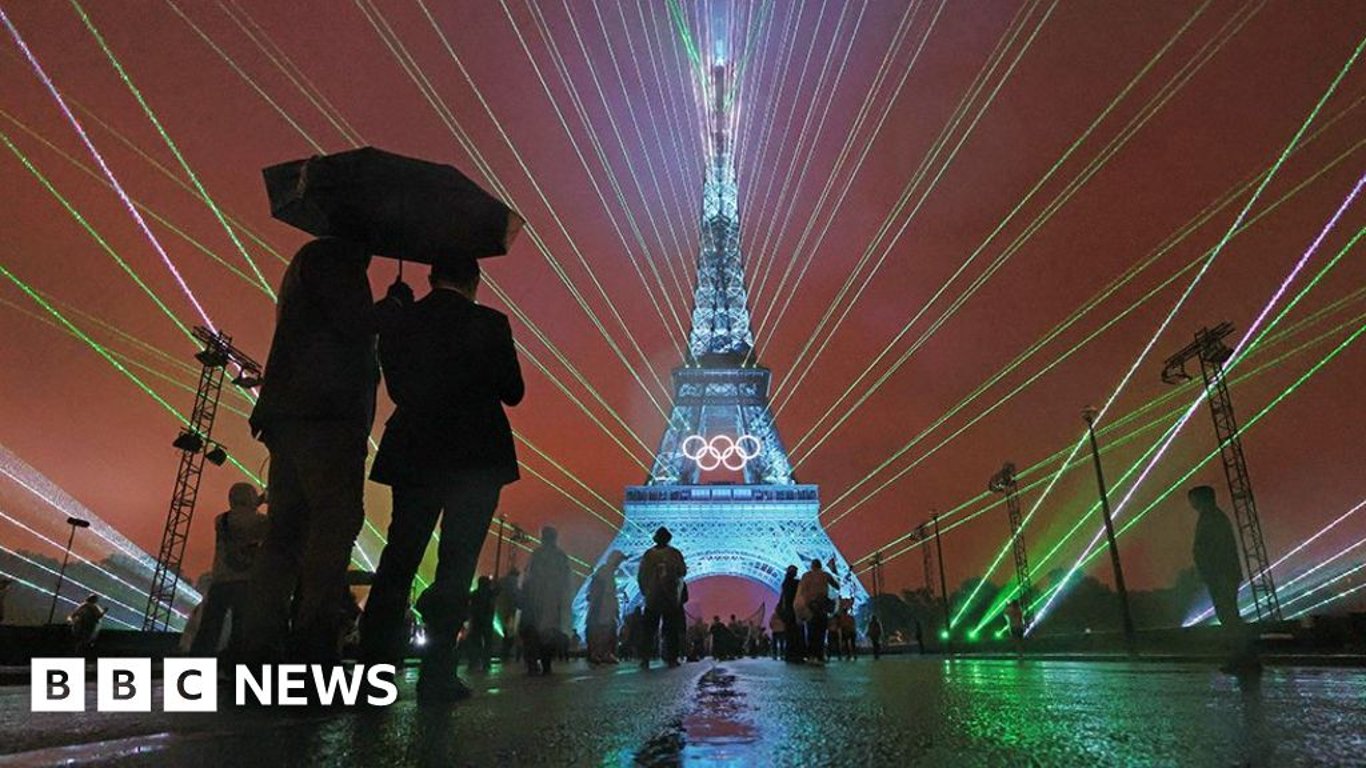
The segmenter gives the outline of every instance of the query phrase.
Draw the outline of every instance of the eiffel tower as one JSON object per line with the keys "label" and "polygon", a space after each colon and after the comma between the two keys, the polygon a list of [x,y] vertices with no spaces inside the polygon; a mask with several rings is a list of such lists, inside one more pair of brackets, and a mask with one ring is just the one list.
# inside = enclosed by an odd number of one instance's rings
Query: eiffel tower
{"label": "eiffel tower", "polygon": [[[598,562],[599,567],[613,549],[627,554],[619,582],[627,611],[640,602],[634,569],[659,525],[668,527],[688,563],[688,582],[718,575],[747,578],[777,592],[788,564],[804,571],[813,558],[834,565],[843,597],[861,605],[868,595],[818,520],[820,505],[818,485],[797,483],[769,405],[770,370],[755,363],[742,255],[739,246],[738,186],[729,137],[733,126],[727,103],[734,93],[730,67],[720,62],[712,66],[703,91],[709,127],[701,212],[701,233],[692,324],[686,361],[672,372],[673,409],[646,483],[625,488],[625,523]],[[586,583],[574,601],[575,626],[582,632],[588,603]]]}

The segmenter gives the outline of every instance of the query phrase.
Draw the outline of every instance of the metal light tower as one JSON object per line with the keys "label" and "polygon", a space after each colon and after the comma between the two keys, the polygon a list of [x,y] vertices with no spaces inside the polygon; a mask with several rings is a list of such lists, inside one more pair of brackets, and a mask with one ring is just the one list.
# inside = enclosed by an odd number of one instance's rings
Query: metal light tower
{"label": "metal light tower", "polygon": [[1098,410],[1091,406],[1083,408],[1083,417],[1087,424],[1090,443],[1099,492],[1104,527],[1111,559],[1115,583],[1121,610],[1122,625],[1127,649],[1132,654],[1136,649],[1136,634],[1131,612],[1119,553],[1114,533],[1106,483],[1104,477],[1094,425]]}
{"label": "metal light tower", "polygon": [[871,561],[871,578],[873,589],[873,595],[875,598],[881,594],[882,576],[881,570],[883,562],[882,550],[878,550],[873,555]]}
{"label": "metal light tower", "polygon": [[65,571],[68,565],[69,557],[74,541],[75,532],[79,528],[89,528],[91,524],[86,520],[74,517],[68,517],[66,521],[71,530],[53,594],[47,623],[52,624],[60,592],[63,585]]}
{"label": "metal light tower", "polygon": [[144,617],[143,631],[168,630],[182,562],[205,460],[220,467],[228,457],[223,445],[212,442],[211,436],[227,366],[232,363],[241,370],[231,383],[244,388],[259,386],[261,371],[259,364],[233,346],[230,336],[198,325],[192,332],[205,347],[194,358],[203,365],[193,407],[187,424],[172,444],[182,452],[163,533]]}
{"label": "metal light tower", "polygon": [[1028,627],[1032,622],[1031,604],[1033,600],[1033,591],[1027,556],[1027,549],[1021,532],[1022,518],[1018,495],[1018,486],[1015,474],[1015,465],[1011,462],[1006,462],[998,473],[989,480],[988,487],[990,491],[1004,495],[1008,512],[1012,546],[1016,570],[1018,593],[1017,598],[1021,607],[1023,626]]}
{"label": "metal light tower", "polygon": [[1186,363],[1194,358],[1199,360],[1209,407],[1219,445],[1244,561],[1246,574],[1258,620],[1281,621],[1281,610],[1262,532],[1249,472],[1241,443],[1239,427],[1222,367],[1234,352],[1222,340],[1234,330],[1230,322],[1224,322],[1212,329],[1202,327],[1195,335],[1195,341],[1167,360],[1162,371],[1162,380],[1169,384],[1178,384],[1191,379],[1185,368]]}

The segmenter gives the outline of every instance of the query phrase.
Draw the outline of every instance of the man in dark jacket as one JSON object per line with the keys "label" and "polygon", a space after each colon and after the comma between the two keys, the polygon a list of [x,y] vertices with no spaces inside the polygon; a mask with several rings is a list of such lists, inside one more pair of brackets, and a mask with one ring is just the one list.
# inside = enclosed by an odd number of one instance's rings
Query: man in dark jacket
{"label": "man in dark jacket", "polygon": [[[336,659],[343,616],[343,585],[350,552],[364,519],[363,492],[368,436],[373,422],[379,373],[375,350],[376,333],[412,295],[406,285],[397,282],[383,302],[374,304],[366,271],[371,257],[362,245],[338,238],[321,238],[304,245],[289,263],[279,291],[276,325],[258,402],[249,420],[253,431],[270,451],[268,530],[250,577],[246,641],[252,657],[324,662]],[[292,631],[290,601],[296,598]]]}
{"label": "man in dark jacket", "polygon": [[467,614],[470,582],[503,486],[519,477],[512,432],[502,406],[519,404],[525,391],[508,320],[503,314],[474,302],[481,272],[473,260],[449,260],[432,267],[431,293],[405,311],[393,331],[380,334],[380,354],[388,391],[397,408],[388,421],[371,473],[372,480],[392,487],[393,511],[388,536],[362,621],[362,652],[371,663],[393,662],[403,653],[401,622],[412,582],[437,522],[441,520],[437,570],[422,614],[430,634],[418,689],[421,699],[447,701],[467,697],[468,690],[455,674],[455,637]]}
{"label": "man in dark jacket", "polygon": [[673,535],[666,527],[660,526],[652,537],[656,545],[643,554],[638,568],[637,581],[644,604],[644,623],[640,648],[640,666],[647,669],[657,647],[661,622],[664,634],[664,659],[669,667],[679,666],[681,632],[684,628],[685,614],[683,606],[687,594],[684,580],[687,570],[682,552],[669,545]]}

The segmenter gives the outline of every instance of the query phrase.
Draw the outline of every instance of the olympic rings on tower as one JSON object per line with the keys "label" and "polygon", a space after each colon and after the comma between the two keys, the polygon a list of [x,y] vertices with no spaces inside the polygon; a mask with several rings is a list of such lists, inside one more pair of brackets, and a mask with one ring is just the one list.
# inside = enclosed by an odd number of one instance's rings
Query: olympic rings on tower
{"label": "olympic rings on tower", "polygon": [[724,467],[733,471],[742,470],[749,461],[759,456],[762,449],[762,440],[751,434],[745,434],[736,439],[726,435],[717,435],[709,439],[694,433],[683,440],[681,450],[685,457],[695,462],[698,468],[703,471],[709,471]]}

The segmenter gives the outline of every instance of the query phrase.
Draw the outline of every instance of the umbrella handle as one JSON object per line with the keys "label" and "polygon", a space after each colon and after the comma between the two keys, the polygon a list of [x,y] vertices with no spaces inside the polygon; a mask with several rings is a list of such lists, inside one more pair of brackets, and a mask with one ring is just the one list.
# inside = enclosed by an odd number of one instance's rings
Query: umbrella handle
{"label": "umbrella handle", "polygon": [[397,282],[403,282],[403,272],[404,260],[399,258],[398,263],[398,269]]}

